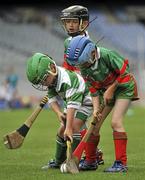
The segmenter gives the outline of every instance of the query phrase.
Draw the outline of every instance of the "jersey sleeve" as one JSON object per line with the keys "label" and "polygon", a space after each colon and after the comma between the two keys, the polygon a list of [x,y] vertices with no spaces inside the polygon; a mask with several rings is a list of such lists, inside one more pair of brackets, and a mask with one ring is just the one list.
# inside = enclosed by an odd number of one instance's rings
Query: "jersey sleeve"
{"label": "jersey sleeve", "polygon": [[130,73],[129,65],[129,61],[121,56],[117,53],[113,51],[110,54],[109,58],[110,62],[111,69],[116,72],[117,76],[116,80],[119,84],[121,83],[128,82],[130,79],[129,73]]}
{"label": "jersey sleeve", "polygon": [[67,98],[66,99],[67,108],[72,108],[79,109],[81,105],[83,100],[83,96],[82,92],[77,92],[75,93],[71,96]]}
{"label": "jersey sleeve", "polygon": [[[61,88],[63,90],[61,91],[65,93],[64,95],[64,99],[66,103],[67,108],[72,108],[79,109],[82,104],[84,93],[86,89],[85,89],[86,87],[84,83],[80,82],[80,79],[77,78],[80,76],[72,76],[71,79],[71,84],[69,85],[64,83]],[[81,78],[82,80],[82,77]]]}

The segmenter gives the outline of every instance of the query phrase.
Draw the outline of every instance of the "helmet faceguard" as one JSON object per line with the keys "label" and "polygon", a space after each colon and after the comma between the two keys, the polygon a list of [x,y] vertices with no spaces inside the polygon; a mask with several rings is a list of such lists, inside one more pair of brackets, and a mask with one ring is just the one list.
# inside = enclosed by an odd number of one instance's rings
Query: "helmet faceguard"
{"label": "helmet faceguard", "polygon": [[[62,11],[60,16],[63,26],[65,30],[66,32],[67,30],[68,35],[73,36],[73,37],[81,34],[86,29],[88,25],[86,27],[82,28],[83,21],[88,21],[89,23],[89,18],[88,9],[85,7],[77,5],[73,6],[71,6],[63,10]],[[65,20],[69,20],[67,19],[78,19],[79,21],[79,27],[78,31],[72,33],[68,32],[68,31],[65,26]]]}
{"label": "helmet faceguard", "polygon": [[48,87],[47,87],[43,85],[45,81],[48,76],[48,75],[52,74],[51,75],[55,76],[57,75],[57,68],[56,71],[56,72],[52,72],[51,66],[52,64],[56,67],[56,65],[52,58],[47,55],[40,53],[35,53],[32,57],[27,60],[27,65],[26,72],[28,80],[32,83],[33,87],[35,87],[35,88],[43,91],[48,90]]}
{"label": "helmet faceguard", "polygon": [[70,65],[76,66],[80,66],[86,63],[93,64],[96,60],[95,56],[92,55],[93,52],[96,51],[96,47],[94,43],[87,37],[79,35],[79,36],[74,37],[70,42],[69,46],[67,50],[67,54],[66,56],[68,61]]}

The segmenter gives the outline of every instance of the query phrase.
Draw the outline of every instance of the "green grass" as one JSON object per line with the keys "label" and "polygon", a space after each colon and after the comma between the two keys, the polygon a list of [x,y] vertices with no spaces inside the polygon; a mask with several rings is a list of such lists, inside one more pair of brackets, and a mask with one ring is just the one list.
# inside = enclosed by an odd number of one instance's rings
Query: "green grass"
{"label": "green grass", "polygon": [[145,173],[145,139],[144,141],[145,133],[145,112],[143,107],[136,107],[134,106],[132,107],[134,115],[130,116],[125,116],[125,127],[128,133],[128,160],[129,172],[126,174],[107,174],[103,172],[104,169],[112,164],[114,160],[114,147],[112,139],[112,132],[110,126],[110,118],[106,119],[103,126],[101,130],[101,139],[100,146],[104,153],[105,165],[99,166],[98,170],[89,172],[82,172],[76,175],[67,174],[63,174],[58,170],[54,170],[42,171],[41,166],[45,164],[48,160],[54,157],[55,149],[55,138],[57,130],[59,124],[54,113],[49,110],[44,110],[39,116],[37,120],[28,134],[26,138],[22,147],[16,150],[9,150],[4,147],[3,142],[3,135],[14,130],[22,125],[26,118],[31,114],[32,110],[24,110],[4,111],[0,111],[0,139],[1,137],[0,146],[0,180],[59,180],[61,179],[66,180],[70,179],[77,180],[92,180],[96,179],[101,180],[127,179],[132,180],[137,180],[144,179]]}

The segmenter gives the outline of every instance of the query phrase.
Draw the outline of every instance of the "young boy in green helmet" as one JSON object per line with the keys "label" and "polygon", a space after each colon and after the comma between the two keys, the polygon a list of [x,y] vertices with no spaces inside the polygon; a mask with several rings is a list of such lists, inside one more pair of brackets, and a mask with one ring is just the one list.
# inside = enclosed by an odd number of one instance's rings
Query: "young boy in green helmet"
{"label": "young boy in green helmet", "polygon": [[116,52],[102,47],[97,47],[95,43],[93,43],[91,39],[80,35],[81,36],[74,37],[71,41],[68,48],[67,53],[67,58],[70,64],[74,65],[79,67],[82,75],[91,93],[93,106],[93,114],[95,118],[97,111],[101,101],[104,100],[106,106],[103,111],[100,115],[100,121],[97,122],[96,127],[96,132],[94,129],[94,134],[96,135],[98,134],[103,122],[111,111],[113,110],[111,125],[113,132],[113,137],[115,149],[115,156],[116,158],[112,166],[106,169],[105,172],[127,172],[128,168],[127,167],[127,134],[123,125],[124,116],[128,109],[130,104],[134,100],[138,100],[137,87],[135,79],[130,70],[129,64],[128,60],[123,57]]}
{"label": "young boy in green helmet", "polygon": [[[66,147],[65,139],[68,138],[73,142],[72,146],[74,150],[80,142],[76,137],[80,132],[80,130],[87,120],[91,115],[92,111],[92,103],[90,94],[88,89],[82,77],[78,74],[72,71],[69,71],[62,67],[57,66],[52,58],[47,55],[40,53],[36,53],[28,59],[26,72],[28,80],[32,83],[35,88],[39,90],[48,91],[49,104],[54,112],[56,113],[61,124],[61,131],[59,130],[57,135],[57,139],[59,143],[57,147],[57,156],[56,161],[58,168],[65,161],[66,157],[66,150],[62,157],[62,151],[64,151],[64,147],[62,145]],[[96,149],[91,149],[85,148],[86,158],[88,162],[87,167],[80,170],[96,170],[98,166],[96,159]],[[63,113],[57,100],[57,96],[61,97],[65,104],[65,109]],[[93,141],[93,145],[90,141],[90,146],[96,147],[97,142]],[[82,136],[85,134],[81,131]],[[96,139],[93,135],[91,138]]]}

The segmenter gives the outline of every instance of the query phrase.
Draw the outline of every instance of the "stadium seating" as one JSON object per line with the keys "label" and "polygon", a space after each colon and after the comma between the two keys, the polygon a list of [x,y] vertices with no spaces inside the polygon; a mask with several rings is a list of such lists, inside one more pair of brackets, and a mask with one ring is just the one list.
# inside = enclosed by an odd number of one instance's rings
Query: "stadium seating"
{"label": "stadium seating", "polygon": [[[98,16],[98,21],[97,19],[96,23],[92,23],[91,27],[94,34],[97,33],[104,35],[105,39],[106,39],[112,43],[114,47],[119,49],[120,52],[120,50],[124,53],[128,55],[134,60],[138,59],[139,55],[139,53],[141,53],[145,56],[145,43],[143,44],[142,45],[144,50],[141,52],[140,51],[140,41],[145,42],[145,27],[141,24],[137,22],[131,23],[111,23],[107,21],[107,16],[106,16],[103,14],[99,13]],[[94,16],[94,12],[91,16],[92,17]]]}
{"label": "stadium seating", "polygon": [[[7,66],[14,65],[16,73],[18,74],[20,78],[19,85],[20,93],[25,95],[28,94],[39,94],[39,92],[35,91],[30,85],[27,81],[25,71],[26,59],[35,52],[42,52],[51,55],[55,59],[57,64],[61,65],[63,58],[63,49],[64,51],[63,42],[67,35],[63,30],[61,26],[60,22],[58,18],[59,14],[56,15],[57,18],[55,18],[52,11],[50,12],[53,14],[48,14],[53,20],[49,26],[43,27],[39,24],[35,22],[27,23],[12,23],[4,21],[0,19],[0,55],[0,81],[5,78],[7,71]],[[145,66],[145,31],[145,27],[141,23],[137,22],[132,22],[128,23],[128,20],[124,14],[120,10],[115,12],[117,17],[122,20],[116,21],[111,21],[110,17],[102,11],[97,9],[90,10],[90,20],[94,19],[97,15],[97,19],[91,23],[88,29],[91,38],[97,41],[102,37],[105,38],[97,43],[100,45],[113,49],[117,50],[122,53],[129,58],[132,64],[135,64],[136,62],[140,62]],[[138,69],[134,71],[137,74]]]}

